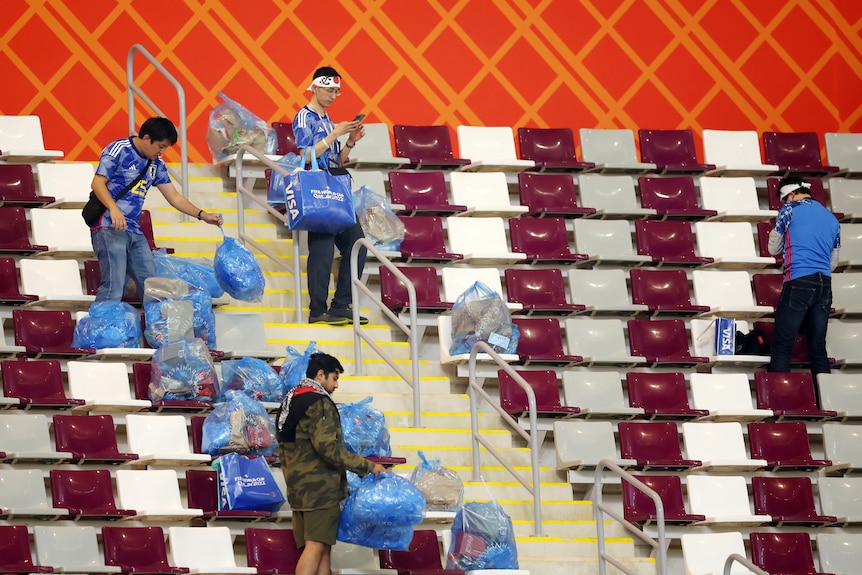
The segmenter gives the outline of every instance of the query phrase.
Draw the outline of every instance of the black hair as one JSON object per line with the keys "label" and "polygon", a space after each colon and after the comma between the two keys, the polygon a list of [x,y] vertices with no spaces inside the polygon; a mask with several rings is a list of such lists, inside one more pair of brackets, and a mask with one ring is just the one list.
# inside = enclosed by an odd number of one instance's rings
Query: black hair
{"label": "black hair", "polygon": [[313,353],[310,357],[308,367],[306,373],[306,377],[313,379],[320,370],[323,370],[325,376],[328,377],[330,373],[343,373],[344,369],[338,359],[325,353]]}
{"label": "black hair", "polygon": [[324,66],[319,68],[315,71],[313,75],[313,79],[320,77],[338,77],[342,76],[333,68],[328,66]]}
{"label": "black hair", "polygon": [[[776,194],[780,200],[781,196],[781,190],[783,186],[790,185],[798,185],[803,186],[809,184],[806,180],[798,176],[788,176],[781,179],[778,184],[776,188]],[[797,193],[810,194],[808,187],[803,187],[802,190],[798,190]]]}
{"label": "black hair", "polygon": [[163,117],[153,117],[146,120],[140,128],[139,137],[150,136],[150,140],[154,142],[157,141],[168,140],[172,146],[177,143],[178,137],[176,128],[172,122],[168,119]]}

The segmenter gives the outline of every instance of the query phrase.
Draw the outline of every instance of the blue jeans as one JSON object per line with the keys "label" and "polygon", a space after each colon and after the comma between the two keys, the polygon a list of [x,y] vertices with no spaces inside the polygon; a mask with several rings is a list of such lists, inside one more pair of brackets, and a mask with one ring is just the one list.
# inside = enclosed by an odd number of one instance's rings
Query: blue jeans
{"label": "blue jeans", "polygon": [[831,277],[818,273],[784,282],[775,315],[774,331],[771,346],[771,362],[769,366],[769,372],[790,372],[791,352],[797,332],[803,332],[806,338],[811,373],[815,375],[819,373],[828,373],[830,369],[826,348],[826,336],[828,320],[832,303]]}
{"label": "blue jeans", "polygon": [[91,231],[91,239],[94,251],[99,263],[101,274],[101,280],[96,297],[96,301],[112,300],[121,301],[129,278],[134,281],[139,294],[143,297],[145,279],[156,275],[153,256],[145,235],[124,231],[117,231],[110,227],[103,227]]}
{"label": "blue jeans", "polygon": [[[334,257],[334,248],[338,248],[341,255],[335,292],[329,308],[334,309],[345,310],[349,308],[352,300],[352,288],[350,274],[350,254],[355,241],[365,236],[358,222],[338,234],[331,234],[307,231],[308,254],[307,265],[307,280],[310,299],[310,316],[318,316],[327,312],[327,302],[331,271]],[[363,273],[367,250],[363,247],[358,256],[358,274],[360,278]]]}

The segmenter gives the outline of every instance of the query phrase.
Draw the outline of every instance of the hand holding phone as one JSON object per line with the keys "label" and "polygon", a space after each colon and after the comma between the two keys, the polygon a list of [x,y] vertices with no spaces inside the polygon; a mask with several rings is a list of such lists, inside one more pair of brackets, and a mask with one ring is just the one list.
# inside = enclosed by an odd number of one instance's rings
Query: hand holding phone
{"label": "hand holding phone", "polygon": [[367,116],[363,113],[359,113],[361,114],[358,114],[354,117],[353,122],[360,122]]}

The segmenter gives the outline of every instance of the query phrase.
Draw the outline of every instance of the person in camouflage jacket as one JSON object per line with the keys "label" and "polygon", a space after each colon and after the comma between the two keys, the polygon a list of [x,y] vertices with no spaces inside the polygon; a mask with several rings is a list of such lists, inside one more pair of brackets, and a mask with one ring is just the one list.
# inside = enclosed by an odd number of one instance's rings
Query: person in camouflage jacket
{"label": "person in camouflage jacket", "polygon": [[338,386],[338,379],[344,368],[336,358],[327,354],[317,353],[310,356],[306,377],[285,397],[278,414],[277,423],[281,465],[287,488],[287,498],[293,512],[294,537],[298,546],[304,547],[296,569],[297,575],[316,575],[330,572],[331,549],[335,542],[341,501],[348,496],[346,469],[363,476],[372,473],[376,475],[385,471],[383,467],[349,451],[344,446],[339,413],[331,395]]}

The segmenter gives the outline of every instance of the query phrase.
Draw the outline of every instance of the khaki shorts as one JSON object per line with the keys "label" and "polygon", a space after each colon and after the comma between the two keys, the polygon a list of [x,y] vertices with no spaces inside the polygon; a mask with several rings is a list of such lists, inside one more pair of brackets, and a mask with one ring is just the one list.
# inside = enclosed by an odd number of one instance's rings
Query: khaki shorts
{"label": "khaki shorts", "polygon": [[306,541],[314,541],[330,545],[335,545],[339,520],[341,512],[340,505],[325,509],[306,511],[292,511],[292,524],[294,537],[297,547],[304,547]]}

